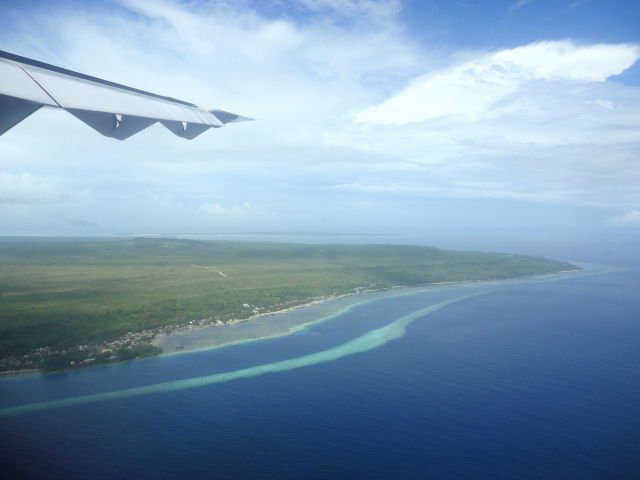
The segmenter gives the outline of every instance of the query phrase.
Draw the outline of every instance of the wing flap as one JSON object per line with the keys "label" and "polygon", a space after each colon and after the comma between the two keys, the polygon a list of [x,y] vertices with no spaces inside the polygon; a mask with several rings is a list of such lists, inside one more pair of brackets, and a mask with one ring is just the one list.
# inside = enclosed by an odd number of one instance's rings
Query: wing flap
{"label": "wing flap", "polygon": [[70,113],[89,126],[103,135],[112,138],[120,140],[124,140],[157,122],[157,120],[148,118],[108,113],[77,109],[65,109]]}
{"label": "wing flap", "polygon": [[32,101],[0,94],[0,135],[1,135],[19,123],[43,106],[41,103],[37,103]]}
{"label": "wing flap", "polygon": [[163,125],[169,130],[176,135],[182,138],[185,138],[190,140],[198,136],[203,133],[211,127],[207,125],[196,124],[192,123],[183,122],[167,121],[161,121],[162,125]]}

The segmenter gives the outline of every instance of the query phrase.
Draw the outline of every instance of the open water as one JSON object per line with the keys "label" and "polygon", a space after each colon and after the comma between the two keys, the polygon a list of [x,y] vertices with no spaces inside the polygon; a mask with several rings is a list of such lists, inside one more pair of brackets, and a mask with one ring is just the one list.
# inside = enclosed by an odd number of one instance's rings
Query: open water
{"label": "open water", "polygon": [[0,456],[3,478],[82,479],[146,478],[161,479],[326,479],[330,478],[449,479],[640,479],[640,272],[629,269],[595,275],[581,275],[552,282],[528,282],[487,287],[459,286],[373,301],[353,308],[335,318],[289,336],[120,365],[52,375],[12,378],[0,380]]}

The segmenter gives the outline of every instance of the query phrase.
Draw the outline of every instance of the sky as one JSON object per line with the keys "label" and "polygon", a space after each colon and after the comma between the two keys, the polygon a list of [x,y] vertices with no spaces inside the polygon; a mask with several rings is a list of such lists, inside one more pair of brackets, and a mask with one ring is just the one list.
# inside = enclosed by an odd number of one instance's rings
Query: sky
{"label": "sky", "polygon": [[310,232],[437,234],[448,231],[472,238],[490,232],[507,235],[552,235],[578,239],[595,232],[602,237],[640,233],[640,3],[636,1],[560,0],[416,0],[379,2],[368,0],[226,0],[0,1],[0,49],[148,91],[255,118],[254,122],[228,125],[186,142],[157,125],[123,142],[103,137],[64,111],[41,110],[0,137],[0,234],[106,235],[128,233]]}

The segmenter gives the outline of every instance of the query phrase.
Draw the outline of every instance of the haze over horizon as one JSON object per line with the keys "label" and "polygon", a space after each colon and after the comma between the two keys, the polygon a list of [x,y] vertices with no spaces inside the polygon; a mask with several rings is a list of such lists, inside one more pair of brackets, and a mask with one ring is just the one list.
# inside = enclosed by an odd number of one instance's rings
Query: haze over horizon
{"label": "haze over horizon", "polygon": [[158,125],[122,143],[98,135],[67,113],[43,109],[0,138],[0,234],[101,235],[120,232],[332,232],[479,235],[554,235],[566,239],[585,239],[585,231],[598,237],[637,237],[640,232],[640,36],[637,29],[640,7],[636,2],[553,1],[444,2],[331,0],[195,2],[131,0],[88,2],[67,0],[22,2],[3,6],[0,24],[0,49],[149,91],[254,117],[257,121],[208,132],[190,143],[174,138]]}

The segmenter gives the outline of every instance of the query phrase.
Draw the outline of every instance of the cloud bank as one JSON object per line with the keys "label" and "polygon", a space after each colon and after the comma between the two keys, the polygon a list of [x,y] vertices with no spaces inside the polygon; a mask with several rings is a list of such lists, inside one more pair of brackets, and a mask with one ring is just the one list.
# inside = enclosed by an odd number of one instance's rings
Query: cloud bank
{"label": "cloud bank", "polygon": [[502,102],[517,102],[528,84],[546,83],[547,88],[556,90],[571,82],[602,82],[625,71],[640,58],[640,47],[636,45],[577,45],[569,41],[536,43],[512,49],[501,50],[458,65],[418,77],[407,87],[383,102],[356,114],[355,121],[380,125],[398,125],[450,117],[458,121],[475,121],[494,116],[509,109],[510,105],[498,105]]}
{"label": "cloud bank", "polygon": [[613,217],[610,221],[611,224],[617,226],[640,226],[640,210],[636,209],[621,215]]}
{"label": "cloud bank", "polygon": [[[56,111],[40,111],[0,138],[0,170],[8,175],[0,186],[0,197],[31,204],[29,211],[18,214],[6,199],[1,205],[5,234],[42,226],[63,232],[70,222],[54,218],[81,218],[99,224],[105,232],[140,231],[318,230],[383,231],[415,228],[415,212],[421,212],[421,224],[464,227],[484,218],[489,202],[500,202],[503,215],[486,220],[488,226],[523,226],[523,206],[537,205],[560,224],[578,209],[590,212],[590,222],[606,224],[608,218],[636,209],[640,201],[640,87],[616,83],[616,76],[631,67],[640,56],[637,44],[587,44],[569,40],[544,40],[511,48],[469,51],[449,50],[414,39],[402,23],[401,3],[348,0],[300,0],[285,6],[223,1],[188,3],[174,1],[122,0],[118,2],[18,9],[9,25],[0,30],[0,48],[157,93],[256,117],[257,121],[208,132],[193,142],[176,141],[154,127],[122,144],[96,135],[70,116]],[[66,190],[87,192],[83,196],[64,195],[59,183],[35,178],[61,179]]]}
{"label": "cloud bank", "polygon": [[37,176],[29,173],[13,174],[4,172],[0,172],[0,205],[6,205],[45,204],[59,202],[69,198],[69,193],[62,188],[59,181],[54,178]]}

